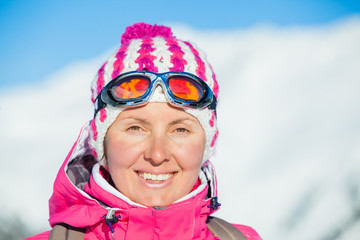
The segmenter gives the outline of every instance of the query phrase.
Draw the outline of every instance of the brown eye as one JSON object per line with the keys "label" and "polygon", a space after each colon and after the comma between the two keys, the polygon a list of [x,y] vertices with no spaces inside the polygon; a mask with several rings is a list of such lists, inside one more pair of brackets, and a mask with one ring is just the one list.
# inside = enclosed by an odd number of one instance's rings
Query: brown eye
{"label": "brown eye", "polygon": [[128,130],[133,131],[139,131],[142,129],[138,126],[132,126],[128,128]]}
{"label": "brown eye", "polygon": [[178,128],[174,131],[183,133],[186,132],[190,132],[185,128]]}

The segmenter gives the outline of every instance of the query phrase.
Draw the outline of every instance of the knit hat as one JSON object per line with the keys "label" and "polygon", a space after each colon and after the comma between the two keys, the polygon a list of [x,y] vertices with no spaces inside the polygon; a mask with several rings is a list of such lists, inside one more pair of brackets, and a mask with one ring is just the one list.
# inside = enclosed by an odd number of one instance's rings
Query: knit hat
{"label": "knit hat", "polygon": [[[169,27],[142,23],[138,23],[127,27],[125,32],[121,37],[121,48],[102,65],[92,83],[91,90],[92,95],[91,99],[93,103],[105,85],[113,79],[123,73],[132,71],[145,70],[158,73],[173,71],[181,71],[191,73],[196,75],[206,82],[212,90],[216,98],[218,93],[218,85],[213,71],[204,54],[191,43],[187,41],[183,41],[176,38]],[[125,109],[108,105],[99,111],[91,122],[90,147],[94,155],[99,161],[104,159],[104,139],[108,129],[115,120],[118,114]],[[215,111],[207,108],[201,109],[196,109],[184,108],[185,111],[198,119],[206,134],[206,141],[203,162],[210,159],[213,154],[216,139],[218,134]],[[150,102],[167,102],[159,84],[150,99]]]}

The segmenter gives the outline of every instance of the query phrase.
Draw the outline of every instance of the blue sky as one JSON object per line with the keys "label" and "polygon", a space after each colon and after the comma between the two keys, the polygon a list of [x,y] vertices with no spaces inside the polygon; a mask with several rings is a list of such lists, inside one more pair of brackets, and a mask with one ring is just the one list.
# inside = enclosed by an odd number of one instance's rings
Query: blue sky
{"label": "blue sky", "polygon": [[1,73],[0,88],[9,87],[20,84],[41,81],[51,73],[72,62],[97,56],[115,46],[119,45],[120,37],[127,25],[142,21],[150,23],[161,23],[170,22],[186,24],[196,29],[244,29],[263,23],[275,25],[279,27],[296,26],[304,26],[324,24],[360,12],[360,1],[339,1],[321,0],[317,1],[305,0],[287,1],[283,0],[271,1],[262,0],[252,1],[231,1],[227,0],[219,1],[167,1],[163,0],[153,1],[140,0],[136,1],[122,1],[118,0],[94,1],[76,0],[51,1],[37,0],[30,1],[20,0],[0,0],[0,67]]}

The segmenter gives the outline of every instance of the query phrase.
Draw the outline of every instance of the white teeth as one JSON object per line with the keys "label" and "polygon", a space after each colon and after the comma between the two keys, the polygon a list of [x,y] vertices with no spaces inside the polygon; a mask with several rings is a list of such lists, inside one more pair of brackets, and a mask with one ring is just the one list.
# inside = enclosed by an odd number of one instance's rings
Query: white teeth
{"label": "white teeth", "polygon": [[162,181],[166,180],[170,178],[174,175],[174,173],[168,174],[160,174],[156,175],[158,174],[144,173],[139,173],[139,176],[147,180],[158,181]]}

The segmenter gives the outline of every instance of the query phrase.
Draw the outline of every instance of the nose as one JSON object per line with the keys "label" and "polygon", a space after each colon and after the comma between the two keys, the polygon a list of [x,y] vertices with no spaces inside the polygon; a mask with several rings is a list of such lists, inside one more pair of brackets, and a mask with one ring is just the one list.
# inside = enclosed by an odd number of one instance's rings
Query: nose
{"label": "nose", "polygon": [[145,153],[145,160],[150,162],[153,166],[160,166],[161,164],[170,160],[170,152],[167,141],[166,136],[164,136],[164,134],[159,133],[151,136],[148,140],[147,147]]}

